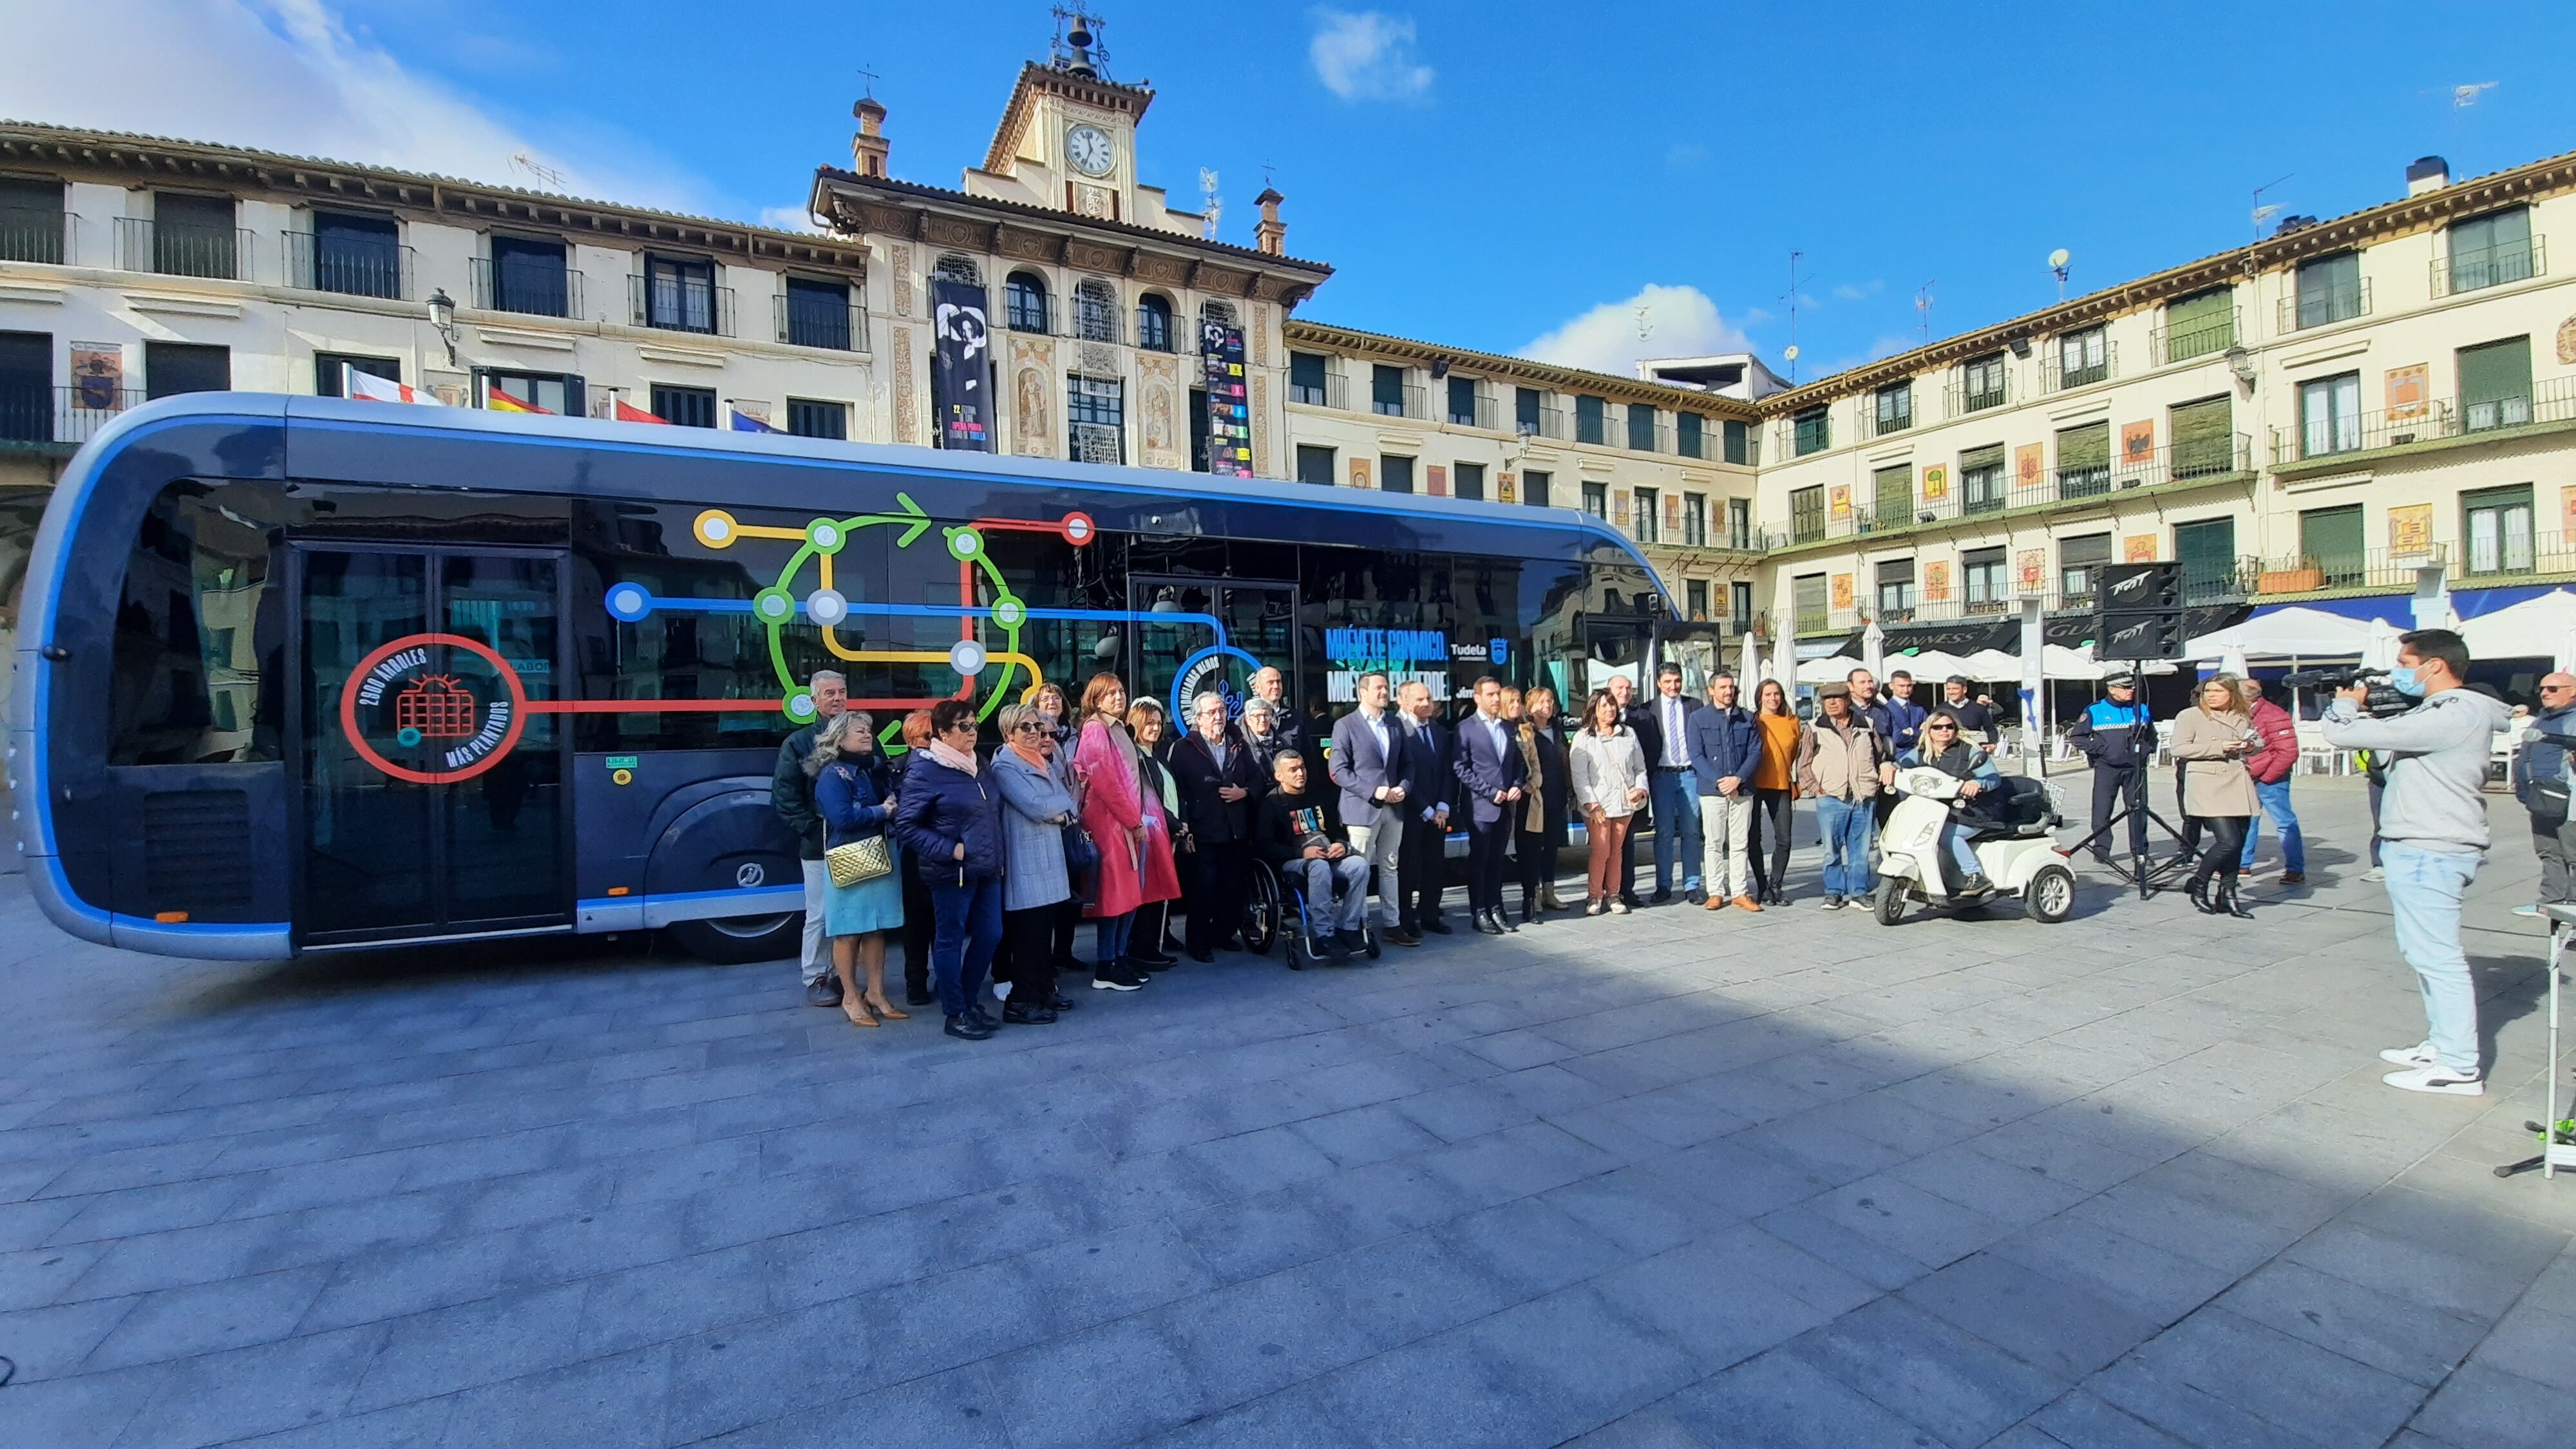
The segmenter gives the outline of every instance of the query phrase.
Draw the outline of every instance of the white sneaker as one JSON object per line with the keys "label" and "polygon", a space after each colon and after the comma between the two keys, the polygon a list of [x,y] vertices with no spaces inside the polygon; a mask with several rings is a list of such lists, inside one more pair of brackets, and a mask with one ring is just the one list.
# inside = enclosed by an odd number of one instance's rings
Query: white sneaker
{"label": "white sneaker", "polygon": [[2476,1074],[2462,1075],[2437,1066],[2413,1068],[2385,1075],[2382,1080],[2388,1085],[2404,1090],[2426,1093],[2476,1097],[2484,1094],[2483,1082]]}
{"label": "white sneaker", "polygon": [[2438,1060],[2428,1042],[2411,1047],[2384,1049],[2378,1054],[2382,1060],[2401,1067],[2428,1068],[2438,1064]]}
{"label": "white sneaker", "polygon": [[1622,915],[1630,913],[1630,909],[1624,901],[1616,898],[1611,898],[1607,903],[1606,909],[1609,913]]}
{"label": "white sneaker", "polygon": [[2366,882],[2375,883],[2382,883],[2385,879],[2385,873],[2382,867],[2374,866],[2362,874],[2361,879]]}

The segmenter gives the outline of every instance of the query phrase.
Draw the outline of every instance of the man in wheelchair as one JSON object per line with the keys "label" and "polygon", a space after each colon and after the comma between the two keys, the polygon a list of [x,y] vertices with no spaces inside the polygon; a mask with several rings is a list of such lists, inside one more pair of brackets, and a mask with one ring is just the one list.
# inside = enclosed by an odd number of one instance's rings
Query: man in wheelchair
{"label": "man in wheelchair", "polygon": [[1284,749],[1272,762],[1277,788],[1262,798],[1256,819],[1253,844],[1257,854],[1276,869],[1285,887],[1303,896],[1305,922],[1315,946],[1335,959],[1366,952],[1364,926],[1370,867],[1366,857],[1352,852],[1331,791],[1307,793],[1308,768],[1301,753]]}

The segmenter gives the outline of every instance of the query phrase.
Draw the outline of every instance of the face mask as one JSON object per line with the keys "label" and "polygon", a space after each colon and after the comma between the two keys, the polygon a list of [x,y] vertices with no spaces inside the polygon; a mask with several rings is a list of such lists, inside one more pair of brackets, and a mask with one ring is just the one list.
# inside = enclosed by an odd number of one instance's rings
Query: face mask
{"label": "face mask", "polygon": [[2416,667],[2401,666],[2392,670],[2390,678],[2392,687],[2405,696],[2411,698],[2422,698],[2426,692],[2425,685]]}

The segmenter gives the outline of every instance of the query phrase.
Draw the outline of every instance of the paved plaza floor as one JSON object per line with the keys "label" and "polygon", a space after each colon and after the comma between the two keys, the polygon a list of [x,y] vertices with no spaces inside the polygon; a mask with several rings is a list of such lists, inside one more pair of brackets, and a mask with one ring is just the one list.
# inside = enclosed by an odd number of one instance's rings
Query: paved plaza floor
{"label": "paved plaza floor", "polygon": [[2409,1096],[2382,1087],[2377,1049],[2419,1040],[2422,1010],[2356,852],[2367,824],[2354,782],[2301,783],[2312,885],[2280,889],[2269,836],[2251,923],[2085,885],[2074,921],[1911,919],[1896,928],[1815,907],[1815,851],[1798,852],[1795,909],[1556,920],[1497,941],[1462,933],[1368,968],[1305,971],[1234,954],[978,1045],[944,1038],[932,1012],[871,1032],[803,1004],[791,965],[701,966],[627,939],[258,966],[167,961],[70,942],[0,880],[0,1356],[0,1445],[1261,1445],[2370,1446],[2482,1449],[2576,1444],[2576,1181],[2491,1175],[2530,1150],[2543,1073],[2543,937],[2510,914],[2536,875],[2518,810],[2498,799],[2499,848],[2474,892],[2470,938],[2495,1058],[2486,1099]]}

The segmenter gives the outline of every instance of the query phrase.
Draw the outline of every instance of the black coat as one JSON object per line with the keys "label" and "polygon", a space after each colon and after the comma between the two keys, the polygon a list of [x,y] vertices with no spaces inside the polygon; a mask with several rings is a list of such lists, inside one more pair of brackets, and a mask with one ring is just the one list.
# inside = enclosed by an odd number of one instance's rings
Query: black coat
{"label": "black coat", "polygon": [[1538,790],[1543,812],[1543,838],[1560,849],[1569,842],[1570,776],[1566,744],[1561,730],[1552,725],[1544,728],[1532,726],[1531,735],[1539,765]]}
{"label": "black coat", "polygon": [[1436,720],[1417,722],[1414,728],[1403,729],[1408,795],[1401,808],[1407,822],[1419,822],[1426,811],[1448,805],[1454,817],[1459,790],[1454,768],[1455,742],[1448,726]]}
{"label": "black coat", "polygon": [[813,751],[816,727],[809,725],[790,734],[782,743],[773,765],[772,807],[784,825],[798,837],[800,859],[821,861],[825,847],[825,824],[815,802],[813,778],[802,767]]}
{"label": "black coat", "polygon": [[[1250,841],[1252,815],[1269,782],[1242,737],[1229,726],[1227,759],[1220,767],[1207,741],[1194,730],[1173,748],[1168,763],[1194,841],[1205,846]],[[1228,802],[1221,797],[1221,788],[1230,784],[1248,792],[1243,800]]]}

